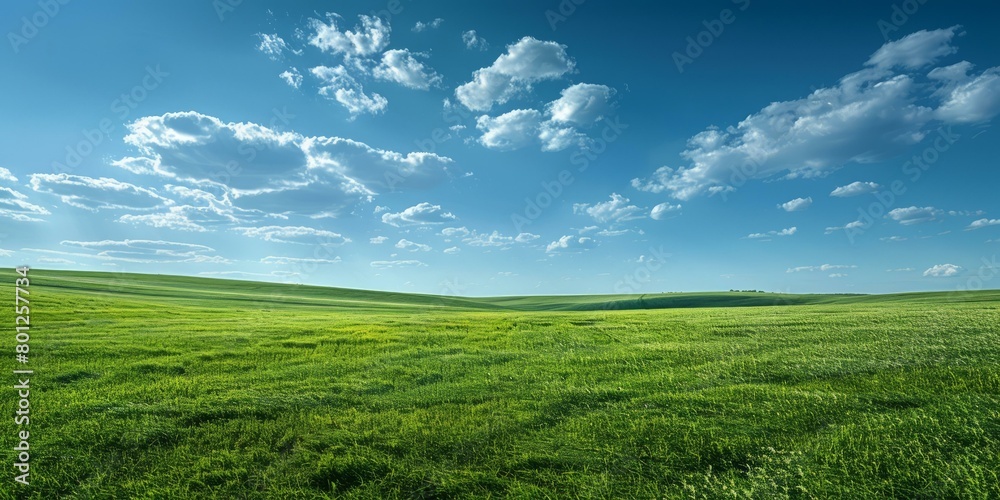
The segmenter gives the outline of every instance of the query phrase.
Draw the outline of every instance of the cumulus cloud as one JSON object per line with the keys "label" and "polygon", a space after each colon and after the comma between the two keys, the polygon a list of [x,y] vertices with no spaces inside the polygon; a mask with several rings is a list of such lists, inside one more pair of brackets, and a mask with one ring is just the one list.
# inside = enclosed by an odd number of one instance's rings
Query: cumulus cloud
{"label": "cumulus cloud", "polygon": [[435,18],[434,20],[429,22],[425,22],[417,21],[411,31],[418,33],[428,30],[432,29],[436,29],[440,27],[443,23],[445,19],[439,18]]}
{"label": "cumulus cloud", "polygon": [[650,212],[650,218],[654,220],[661,220],[665,218],[667,214],[678,211],[683,207],[679,204],[661,203],[652,208]]}
{"label": "cumulus cloud", "polygon": [[395,244],[395,248],[408,251],[415,252],[419,251],[426,252],[432,249],[429,245],[417,243],[406,239],[401,239]]}
{"label": "cumulus cloud", "polygon": [[280,78],[287,84],[292,87],[296,89],[300,88],[303,81],[303,77],[297,68],[294,67],[279,74],[279,78]]}
{"label": "cumulus cloud", "polygon": [[967,86],[957,85],[943,96],[938,92],[950,84],[928,76],[925,67],[956,51],[951,43],[959,27],[940,30],[920,31],[896,42],[889,42],[873,54],[862,70],[842,77],[836,85],[816,90],[806,97],[787,101],[774,102],[735,125],[724,128],[710,127],[690,138],[681,156],[688,164],[676,168],[662,167],[648,180],[636,179],[632,184],[638,189],[654,192],[668,192],[677,199],[688,199],[705,192],[734,189],[731,180],[738,172],[742,178],[761,179],[783,174],[787,178],[820,176],[850,163],[867,164],[892,158],[921,141],[933,127],[992,119],[1000,110],[993,68],[978,76],[968,77]]}
{"label": "cumulus cloud", "polygon": [[359,15],[360,25],[355,26],[353,30],[341,30],[336,24],[343,19],[335,14],[328,13],[326,22],[316,19],[311,19],[307,22],[312,34],[308,42],[322,51],[347,56],[368,56],[380,52],[389,44],[391,27],[378,16]]}
{"label": "cumulus cloud", "polygon": [[971,230],[978,229],[990,226],[1000,225],[1000,219],[992,219],[984,218],[972,222],[967,228],[967,230]]}
{"label": "cumulus cloud", "polygon": [[440,205],[434,205],[427,202],[423,202],[397,213],[384,213],[381,218],[382,222],[396,227],[414,225],[435,225],[458,219],[455,215],[449,212],[444,212]]}
{"label": "cumulus cloud", "polygon": [[880,187],[877,183],[856,181],[844,186],[836,187],[830,194],[830,196],[837,197],[849,197],[872,193],[876,192]]}
{"label": "cumulus cloud", "polygon": [[752,239],[761,239],[766,238],[788,236],[796,234],[797,230],[797,226],[784,229],[780,230],[775,230],[769,231],[765,233],[753,233],[748,235],[747,238]]}
{"label": "cumulus cloud", "polygon": [[378,149],[357,141],[345,138],[304,136],[293,132],[281,132],[253,123],[226,123],[217,118],[194,112],[181,112],[141,118],[129,124],[125,142],[139,150],[139,155],[114,161],[114,165],[140,175],[154,175],[209,191],[240,209],[257,210],[272,214],[294,214],[314,216],[335,213],[356,202],[372,199],[384,190],[429,188],[448,178],[452,159],[425,152],[401,153]]}
{"label": "cumulus cloud", "polygon": [[567,55],[565,46],[552,41],[540,41],[532,37],[525,37],[517,42],[508,46],[506,53],[498,57],[491,66],[476,70],[471,81],[456,88],[455,95],[458,101],[470,110],[479,111],[489,111],[493,105],[504,103],[517,93],[526,89],[535,82],[556,79],[574,70],[575,64]]}
{"label": "cumulus cloud", "polygon": [[432,86],[439,85],[443,78],[414,57],[407,49],[395,49],[384,52],[380,64],[374,68],[373,75],[377,78],[394,82],[412,89],[426,90]]}
{"label": "cumulus cloud", "polygon": [[609,201],[602,202],[594,204],[578,203],[573,205],[573,211],[577,214],[583,214],[591,216],[596,221],[600,223],[618,223],[645,217],[643,209],[635,205],[629,205],[630,200],[616,193],[611,193]]}
{"label": "cumulus cloud", "polygon": [[479,36],[475,30],[469,30],[462,33],[462,40],[467,49],[484,51],[488,49],[489,45],[486,40]]}
{"label": "cumulus cloud", "polygon": [[825,230],[825,234],[830,234],[837,231],[844,230],[848,231],[856,229],[862,229],[867,225],[862,221],[859,220],[848,223],[844,226],[832,227],[827,227]]}
{"label": "cumulus cloud", "polygon": [[596,243],[592,238],[569,235],[567,235],[559,238],[559,239],[548,244],[546,248],[547,253],[577,252],[589,249],[595,247]]}
{"label": "cumulus cloud", "polygon": [[485,115],[478,117],[476,126],[482,133],[479,142],[488,148],[502,150],[511,150],[520,148],[532,143],[537,139],[541,120],[541,112],[531,109],[517,109],[494,118]]}
{"label": "cumulus cloud", "polygon": [[340,103],[350,114],[352,118],[362,113],[377,114],[385,111],[389,101],[378,93],[366,94],[362,85],[347,69],[343,64],[334,67],[320,66],[311,68],[310,72],[316,77],[321,80],[322,84],[319,89],[319,94]]}
{"label": "cumulus cloud", "polygon": [[957,49],[951,42],[960,27],[956,26],[950,28],[930,31],[922,30],[906,36],[899,40],[887,42],[871,56],[865,65],[886,70],[898,67],[909,70],[919,69],[934,63],[943,57],[956,53]]}
{"label": "cumulus cloud", "polygon": [[888,217],[904,225],[910,225],[933,221],[937,219],[943,212],[933,207],[920,207],[912,206],[910,207],[893,209],[888,213]]}
{"label": "cumulus cloud", "polygon": [[787,212],[792,212],[805,210],[810,207],[813,201],[811,197],[806,198],[797,198],[781,204],[777,206]]}
{"label": "cumulus cloud", "polygon": [[18,181],[17,177],[12,174],[7,168],[0,167],[0,181],[11,182],[16,182]]}
{"label": "cumulus cloud", "polygon": [[284,40],[276,34],[269,34],[257,33],[256,35],[259,41],[257,50],[274,60],[280,59],[283,53],[288,47]]}
{"label": "cumulus cloud", "polygon": [[956,275],[963,271],[962,267],[951,264],[942,264],[938,265],[935,265],[924,271],[923,276],[928,277],[951,277]]}
{"label": "cumulus cloud", "polygon": [[547,105],[547,111],[553,121],[581,126],[588,126],[608,115],[612,109],[611,98],[615,90],[603,85],[580,83],[571,86],[561,91],[561,97]]}
{"label": "cumulus cloud", "polygon": [[953,80],[956,84],[947,94],[943,103],[936,111],[937,118],[943,121],[951,123],[980,123],[989,121],[1000,113],[1000,68],[990,68],[980,75],[973,77],[966,76],[957,80]]}
{"label": "cumulus cloud", "polygon": [[370,244],[376,245],[380,245],[384,243],[389,240],[389,238],[384,236],[376,236],[378,237],[373,237],[369,239]]}

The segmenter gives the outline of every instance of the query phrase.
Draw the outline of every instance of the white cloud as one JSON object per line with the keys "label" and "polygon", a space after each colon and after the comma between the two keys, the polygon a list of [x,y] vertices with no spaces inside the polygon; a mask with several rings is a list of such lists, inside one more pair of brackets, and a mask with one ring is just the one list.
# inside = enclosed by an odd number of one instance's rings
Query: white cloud
{"label": "white cloud", "polygon": [[569,123],[580,126],[589,126],[609,114],[612,110],[611,97],[614,93],[613,89],[604,85],[579,83],[562,90],[560,98],[548,104],[547,112],[553,121],[564,123]]}
{"label": "white cloud", "polygon": [[146,225],[157,228],[196,232],[205,232],[206,228],[192,221],[182,213],[170,211],[172,212],[139,215],[129,214],[125,214],[118,218],[118,222],[136,225]]}
{"label": "white cloud", "polygon": [[841,273],[833,273],[828,276],[830,278],[843,278],[848,276],[847,274]]}
{"label": "white cloud", "polygon": [[824,234],[830,234],[837,231],[844,230],[863,229],[866,224],[862,221],[858,220],[849,223],[844,226],[838,227],[827,227]]}
{"label": "white cloud", "polygon": [[300,88],[303,80],[303,76],[301,74],[298,69],[293,67],[279,74],[279,77],[284,81],[290,86],[296,89]]}
{"label": "white cloud", "polygon": [[376,245],[380,245],[384,243],[389,240],[389,238],[384,236],[376,236],[378,237],[374,237],[370,238],[370,244]]}
{"label": "white cloud", "polygon": [[446,254],[455,254],[460,252],[462,250],[458,247],[452,247],[445,249],[443,252]]}
{"label": "white cloud", "polygon": [[952,114],[947,103],[936,113],[936,93],[946,84],[915,70],[954,52],[951,42],[957,27],[942,30],[918,32],[897,42],[890,42],[877,51],[862,70],[845,76],[834,86],[819,89],[804,98],[772,103],[733,126],[724,128],[710,127],[690,138],[681,155],[688,163],[677,168],[663,167],[648,180],[635,179],[632,184],[638,189],[654,192],[667,191],[677,199],[689,199],[706,191],[730,188],[733,177],[759,179],[782,175],[787,178],[820,176],[850,163],[864,164],[882,161],[898,155],[923,140],[935,126],[985,120],[1000,110],[990,70],[986,71],[965,100],[970,106],[956,105]]}
{"label": "white cloud", "polygon": [[992,219],[985,218],[974,221],[967,227],[967,230],[979,229],[982,228],[995,225],[1000,225],[1000,219]]}
{"label": "white cloud", "polygon": [[629,204],[629,199],[616,193],[611,193],[609,201],[602,202],[594,204],[578,203],[573,205],[573,212],[576,214],[585,214],[591,216],[596,221],[600,223],[617,223],[635,219],[644,218],[646,215],[639,215],[645,210],[637,206]]}
{"label": "white cloud", "polygon": [[399,213],[384,213],[381,218],[382,222],[397,227],[411,225],[425,225],[442,224],[448,221],[458,219],[455,215],[449,212],[443,212],[440,205],[433,205],[427,202],[423,202],[410,207]]}
{"label": "white cloud", "polygon": [[334,264],[342,262],[342,259],[338,256],[333,259],[311,258],[299,258],[279,256],[268,256],[261,259],[260,262],[264,264],[281,265],[323,264]]}
{"label": "white cloud", "polygon": [[880,187],[877,183],[856,181],[844,186],[836,187],[830,194],[830,196],[837,197],[849,197],[872,193],[876,192]]}
{"label": "white cloud", "polygon": [[794,235],[797,231],[797,227],[790,227],[779,231],[777,230],[773,230],[766,233],[753,233],[748,235],[747,238],[752,239],[756,239]]}
{"label": "white cloud", "polygon": [[651,219],[656,220],[662,220],[669,213],[678,211],[683,207],[679,204],[661,203],[652,208],[650,215]]}
{"label": "white cloud", "polygon": [[904,225],[910,225],[933,221],[944,212],[933,207],[922,207],[910,206],[912,207],[892,209],[888,214],[888,217]]}
{"label": "white cloud", "polygon": [[405,239],[401,239],[395,244],[395,248],[396,248],[413,252],[421,251],[426,252],[432,249],[429,245],[421,244]]}
{"label": "white cloud", "polygon": [[85,252],[72,253],[34,249],[24,249],[25,251],[91,258],[102,260],[141,263],[197,263],[230,264],[229,260],[214,254],[215,250],[209,246],[161,240],[127,240],[77,241],[65,240],[59,243],[63,246],[84,250]]}
{"label": "white cloud", "polygon": [[555,42],[538,40],[531,37],[526,37],[507,47],[506,53],[497,58],[491,66],[477,70],[473,73],[473,80],[456,88],[455,95],[459,102],[469,109],[476,111],[489,111],[493,105],[505,103],[515,94],[528,88],[534,83],[558,78],[574,70],[575,64],[566,53],[566,47]]}
{"label": "white cloud", "polygon": [[922,30],[906,36],[899,40],[886,43],[870,57],[866,65],[886,70],[898,67],[910,70],[918,69],[934,63],[943,57],[956,53],[957,49],[951,43],[959,27],[955,26],[949,28],[930,31]]}
{"label": "white cloud", "polygon": [[951,264],[942,264],[938,265],[935,265],[924,271],[923,276],[928,277],[951,277],[956,275],[963,271],[962,267]]}
{"label": "white cloud", "polygon": [[887,269],[886,272],[912,272],[916,270],[913,268],[896,268],[894,269]]}
{"label": "white cloud", "polygon": [[257,50],[266,55],[272,60],[276,60],[280,59],[283,53],[288,47],[284,40],[276,34],[269,34],[257,33],[256,35],[259,40]]}
{"label": "white cloud", "polygon": [[584,146],[589,140],[575,128],[563,126],[552,120],[543,120],[542,112],[532,109],[517,109],[495,117],[484,115],[477,117],[477,129],[483,132],[478,141],[485,147],[498,150],[512,150],[540,142],[542,151],[549,152],[561,151],[574,145]]}
{"label": "white cloud", "polygon": [[[28,196],[12,188],[0,186],[0,217],[6,218],[23,222],[41,222],[44,220],[37,217],[51,214],[45,207],[29,202]],[[16,182],[17,179],[5,169],[0,168],[0,181]]]}
{"label": "white cloud", "polygon": [[352,241],[338,233],[326,230],[299,226],[265,226],[263,227],[238,227],[233,229],[247,237],[258,238],[267,241],[281,243],[311,244],[320,245],[340,245]]}
{"label": "white cloud", "polygon": [[471,49],[483,51],[487,50],[489,46],[486,40],[479,36],[475,30],[469,30],[462,33],[462,40],[467,49]]}
{"label": "white cloud", "polygon": [[436,29],[440,27],[443,23],[445,19],[439,18],[435,18],[434,20],[429,22],[425,22],[417,21],[411,31],[418,33],[431,29]]}
{"label": "white cloud", "polygon": [[381,63],[373,69],[373,74],[376,78],[394,82],[409,88],[415,89],[426,90],[433,86],[440,85],[442,77],[419,61],[406,49],[396,49],[383,52]]}
{"label": "white cloud", "polygon": [[811,197],[806,198],[797,198],[789,201],[782,204],[778,205],[779,207],[787,212],[792,212],[805,210],[810,207],[813,201]]}
{"label": "white cloud", "polygon": [[548,244],[546,248],[546,253],[551,253],[570,252],[586,250],[594,247],[596,243],[592,238],[567,235],[560,238]]}
{"label": "white cloud", "polygon": [[953,123],[979,123],[989,121],[1000,113],[1000,68],[991,68],[975,78],[965,78],[950,91],[945,100],[936,112],[937,117],[943,121]]}
{"label": "white cloud", "polygon": [[39,263],[60,264],[76,264],[76,262],[68,259],[62,258],[40,257],[35,260]]}
{"label": "white cloud", "polygon": [[520,243],[528,243],[535,240],[539,239],[540,235],[529,233],[519,233],[515,238],[515,242]]}
{"label": "white cloud", "polygon": [[785,271],[788,273],[807,272],[814,272],[816,271],[825,272],[833,270],[852,269],[858,268],[856,265],[838,265],[824,264],[819,266],[802,266],[793,268],[789,268]]}
{"label": "white cloud", "polygon": [[310,137],[291,132],[281,132],[253,123],[225,123],[217,118],[194,112],[181,112],[141,118],[129,124],[125,142],[139,150],[140,156],[124,158],[112,164],[140,174],[160,176],[216,193],[239,208],[260,210],[273,214],[294,214],[314,216],[336,212],[359,201],[370,200],[382,190],[392,190],[403,184],[409,190],[430,188],[448,178],[451,159],[430,153],[414,152],[406,154],[374,148],[358,141],[336,137]]}
{"label": "white cloud", "polygon": [[395,260],[393,261],[371,261],[370,266],[377,269],[381,269],[405,267],[426,267],[426,264],[418,260]]}
{"label": "white cloud", "polygon": [[18,181],[17,177],[12,174],[7,168],[0,167],[0,181],[12,182],[16,182]]}
{"label": "white cloud", "polygon": [[364,15],[359,16],[361,23],[352,30],[341,31],[337,26],[337,22],[343,18],[335,14],[327,14],[327,23],[317,19],[310,19],[307,26],[314,32],[309,39],[309,43],[325,52],[329,52],[346,56],[368,56],[380,52],[389,44],[391,28],[380,17]]}
{"label": "white cloud", "polygon": [[441,234],[447,238],[456,237],[464,237],[469,235],[470,231],[465,227],[450,227],[442,229]]}
{"label": "white cloud", "polygon": [[483,132],[479,140],[481,144],[490,149],[511,150],[525,146],[534,142],[538,136],[541,119],[541,112],[531,109],[517,109],[494,118],[484,115],[477,118],[477,129]]}
{"label": "white cloud", "polygon": [[319,90],[319,94],[338,102],[349,112],[352,118],[362,113],[377,114],[385,111],[388,105],[387,99],[376,93],[366,94],[363,87],[349,72],[345,66],[339,65],[334,67],[320,66],[311,68],[310,72],[323,82]]}
{"label": "white cloud", "polygon": [[63,173],[59,174],[31,174],[29,183],[34,191],[58,196],[63,204],[90,211],[130,209],[134,210],[149,209],[171,205],[174,202],[160,195],[155,191],[111,178],[94,178]]}

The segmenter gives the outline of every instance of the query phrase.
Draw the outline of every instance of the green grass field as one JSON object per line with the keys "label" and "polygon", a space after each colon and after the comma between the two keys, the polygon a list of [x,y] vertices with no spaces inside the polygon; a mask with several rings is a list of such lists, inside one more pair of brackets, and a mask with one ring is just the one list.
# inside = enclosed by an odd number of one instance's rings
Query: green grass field
{"label": "green grass field", "polygon": [[[31,486],[14,484],[15,421],[8,417],[0,425],[7,476],[0,481],[1,498],[783,498],[999,498],[1000,487],[1000,292],[930,293],[883,296],[805,296],[741,293],[463,299],[179,277],[31,270]],[[5,414],[14,414],[14,310],[4,307],[6,363]],[[5,304],[14,303],[14,272],[8,271],[0,293]]]}

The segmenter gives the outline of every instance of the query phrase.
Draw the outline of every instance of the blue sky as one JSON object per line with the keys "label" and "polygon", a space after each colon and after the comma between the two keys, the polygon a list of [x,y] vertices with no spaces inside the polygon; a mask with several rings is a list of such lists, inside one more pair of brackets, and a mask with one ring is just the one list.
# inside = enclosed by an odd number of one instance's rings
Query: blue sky
{"label": "blue sky", "polygon": [[1000,111],[1000,37],[994,28],[1000,7],[987,2],[845,2],[834,5],[756,0],[630,4],[592,0],[476,2],[256,2],[248,0],[83,3],[53,0],[0,5],[6,44],[0,51],[0,264],[48,268],[176,274],[463,295],[605,293],[754,289],[789,292],[882,292],[994,288],[1000,236],[995,122]]}

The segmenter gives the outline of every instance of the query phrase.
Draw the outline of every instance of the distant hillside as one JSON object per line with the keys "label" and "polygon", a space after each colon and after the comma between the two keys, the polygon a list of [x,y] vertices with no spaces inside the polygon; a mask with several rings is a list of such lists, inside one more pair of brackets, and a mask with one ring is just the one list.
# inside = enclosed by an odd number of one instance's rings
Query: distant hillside
{"label": "distant hillside", "polygon": [[474,298],[402,293],[184,276],[32,269],[32,287],[55,287],[61,289],[139,297],[155,297],[166,302],[175,301],[190,304],[225,301],[243,304],[252,303],[265,307],[269,304],[289,306],[369,309],[373,310],[443,308],[470,310],[551,311],[620,310],[686,308],[786,306],[905,301],[931,303],[946,300],[968,302],[1000,300],[1000,291],[996,290],[969,293],[947,292],[927,292],[881,295],[827,294],[790,294],[739,292],[660,293],[625,295],[518,296]]}

